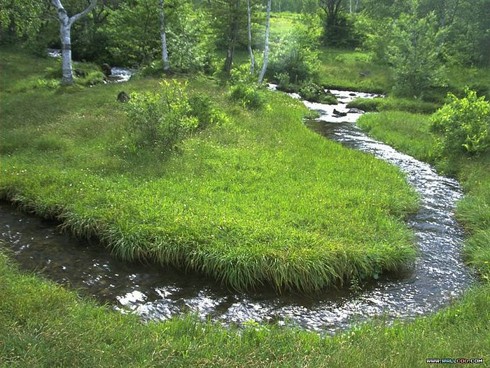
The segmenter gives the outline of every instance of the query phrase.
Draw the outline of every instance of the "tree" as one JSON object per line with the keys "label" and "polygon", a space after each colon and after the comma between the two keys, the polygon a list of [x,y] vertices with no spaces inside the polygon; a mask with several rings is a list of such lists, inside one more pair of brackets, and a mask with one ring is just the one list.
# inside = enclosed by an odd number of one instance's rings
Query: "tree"
{"label": "tree", "polygon": [[81,12],[70,17],[62,4],[60,0],[52,0],[52,3],[55,7],[57,12],[60,25],[60,38],[62,46],[62,84],[67,85],[73,84],[73,74],[71,48],[71,28],[74,23],[92,10],[96,6],[97,0],[91,0],[90,5]]}
{"label": "tree", "polygon": [[253,75],[254,73],[255,64],[255,60],[253,51],[252,46],[252,35],[251,14],[251,7],[250,0],[247,0],[247,19],[248,39],[248,49],[250,57],[250,74]]}
{"label": "tree", "polygon": [[267,69],[269,54],[269,42],[270,26],[270,22],[271,6],[272,0],[268,0],[267,4],[266,19],[265,41],[264,52],[264,57],[263,64],[261,72],[259,76],[258,83],[260,84],[262,83]]}
{"label": "tree", "polygon": [[419,97],[423,97],[424,93],[431,87],[437,87],[441,86],[445,83],[444,72],[444,67],[439,54],[439,46],[442,33],[438,27],[435,15],[431,13],[425,17],[419,18],[414,10],[411,14],[403,14],[391,24],[391,33],[388,37],[390,41],[386,50],[386,57],[389,62],[394,74],[395,83],[394,91],[398,96]]}
{"label": "tree", "polygon": [[164,8],[164,0],[159,0],[160,9],[160,31],[162,47],[162,55],[163,69],[165,72],[169,71],[170,67],[170,63],[169,62],[167,45],[166,36],[165,15]]}
{"label": "tree", "polygon": [[320,8],[324,11],[323,26],[323,43],[326,45],[338,47],[356,47],[360,42],[357,35],[355,34],[353,24],[353,15],[346,13],[342,0],[319,0]]}
{"label": "tree", "polygon": [[[247,31],[248,29],[248,15],[247,6],[248,2],[237,0],[210,0],[207,8],[212,18],[211,25],[212,31],[216,36],[216,47],[226,51],[225,61],[222,68],[226,75],[230,73],[232,67],[236,48],[241,46],[246,48],[248,43]],[[254,1],[250,1],[251,13],[250,27],[253,27],[254,20],[258,12],[253,12]]]}
{"label": "tree", "polygon": [[229,17],[230,17],[229,26],[228,40],[226,57],[224,65],[224,71],[229,74],[232,67],[235,49],[238,41],[239,24],[240,4],[240,0],[234,0],[227,2],[230,8]]}
{"label": "tree", "polygon": [[341,10],[342,0],[319,0],[319,4],[322,10],[326,13],[326,17],[325,24],[327,26],[334,27],[337,25],[338,21],[339,14]]}
{"label": "tree", "polygon": [[13,38],[22,37],[27,38],[35,36],[40,29],[44,13],[47,7],[45,3],[41,1],[23,0],[0,0],[0,40],[4,40],[5,36],[15,37]]}

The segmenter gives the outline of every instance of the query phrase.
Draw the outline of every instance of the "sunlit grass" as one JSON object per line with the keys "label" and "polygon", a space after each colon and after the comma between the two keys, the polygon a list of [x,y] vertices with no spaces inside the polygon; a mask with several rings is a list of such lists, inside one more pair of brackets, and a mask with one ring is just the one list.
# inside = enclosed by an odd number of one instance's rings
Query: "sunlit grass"
{"label": "sunlit grass", "polygon": [[372,62],[369,52],[327,48],[323,48],[320,53],[321,65],[321,69],[319,73],[321,83],[328,88],[341,89],[380,93],[386,93],[390,91],[392,82],[390,73],[385,66],[378,65]]}

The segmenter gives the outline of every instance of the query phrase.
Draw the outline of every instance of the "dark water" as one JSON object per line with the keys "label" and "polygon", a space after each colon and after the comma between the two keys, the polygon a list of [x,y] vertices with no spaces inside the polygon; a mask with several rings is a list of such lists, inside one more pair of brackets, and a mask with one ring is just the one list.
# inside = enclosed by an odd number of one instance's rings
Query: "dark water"
{"label": "dark water", "polygon": [[[432,312],[449,303],[460,295],[474,280],[469,271],[462,263],[460,253],[463,237],[462,231],[453,218],[455,202],[463,195],[457,181],[437,175],[431,167],[366,136],[352,123],[360,114],[355,112],[339,117],[332,116],[334,108],[327,105],[304,103],[322,114],[319,120],[310,124],[313,129],[329,138],[356,149],[367,152],[400,167],[420,195],[423,204],[420,211],[410,219],[409,225],[414,229],[420,254],[413,268],[402,275],[385,276],[376,282],[364,286],[362,290],[328,290],[311,296],[293,295],[277,296],[271,291],[244,294],[231,291],[198,275],[182,273],[173,269],[143,264],[130,264],[118,261],[99,246],[78,241],[57,231],[57,224],[21,213],[7,204],[0,204],[0,237],[11,254],[25,269],[34,270],[57,282],[74,288],[84,295],[89,295],[124,312],[132,311],[145,319],[165,320],[176,314],[189,311],[225,324],[240,323],[247,321],[289,323],[299,325],[305,328],[330,333],[346,328],[356,322],[379,316],[390,320],[396,318],[410,318]],[[334,91],[344,103],[355,96],[347,92]],[[348,112],[345,104],[335,106],[336,112]],[[356,96],[371,97],[357,92]]]}

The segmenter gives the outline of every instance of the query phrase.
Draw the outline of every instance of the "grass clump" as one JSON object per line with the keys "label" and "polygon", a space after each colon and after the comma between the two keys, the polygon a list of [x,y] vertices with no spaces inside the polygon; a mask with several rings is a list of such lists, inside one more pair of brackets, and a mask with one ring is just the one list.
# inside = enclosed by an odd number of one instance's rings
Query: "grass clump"
{"label": "grass clump", "polygon": [[[138,132],[151,146],[141,145],[136,154],[131,151],[132,138],[123,127],[141,119],[145,122],[151,108],[125,115],[124,105],[116,102],[119,86],[107,85],[72,91],[33,90],[26,94],[2,93],[4,127],[1,138],[2,147],[13,136],[17,141],[1,158],[0,195],[23,205],[43,216],[55,216],[63,221],[65,228],[80,236],[97,236],[120,257],[128,260],[139,259],[195,270],[221,281],[232,288],[243,289],[271,285],[278,290],[314,291],[353,278],[369,278],[387,270],[395,270],[412,261],[415,255],[411,233],[403,222],[404,217],[417,207],[417,198],[397,169],[364,154],[348,150],[309,131],[301,122],[306,110],[302,104],[280,94],[264,91],[268,104],[268,109],[249,110],[230,103],[227,94],[209,81],[197,78],[189,81],[184,107],[155,115],[159,119],[171,118],[178,122],[177,110],[193,122],[193,132],[180,137],[176,153],[163,160],[151,145],[160,138]],[[124,88],[139,95],[164,93],[158,79],[140,79],[127,83]],[[200,129],[197,121],[207,121],[207,129]],[[207,113],[197,112],[201,106],[211,106]],[[34,137],[42,143],[30,144]],[[220,125],[208,122],[222,119]]]}
{"label": "grass clump", "polygon": [[357,124],[371,135],[394,147],[399,150],[407,153],[421,160],[428,162],[434,162],[434,158],[436,154],[436,139],[430,131],[429,122],[429,118],[427,115],[417,114],[401,111],[385,111],[380,113],[369,113],[364,115],[358,120]]}

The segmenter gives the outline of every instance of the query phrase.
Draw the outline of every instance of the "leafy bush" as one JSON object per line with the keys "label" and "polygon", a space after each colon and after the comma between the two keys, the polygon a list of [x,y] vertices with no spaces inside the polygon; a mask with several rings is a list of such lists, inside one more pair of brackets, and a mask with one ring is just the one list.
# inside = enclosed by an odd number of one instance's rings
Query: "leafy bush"
{"label": "leafy bush", "polygon": [[207,95],[201,94],[197,94],[189,98],[189,103],[191,110],[191,114],[198,119],[198,128],[203,129],[210,125],[215,125],[227,123],[229,119],[225,112],[215,105],[211,99]]}
{"label": "leafy bush", "polygon": [[135,138],[136,142],[139,146],[156,146],[165,151],[173,149],[178,142],[183,139],[186,134],[198,127],[199,123],[198,118],[192,115],[192,110],[186,90],[186,85],[175,81],[170,82],[164,81],[160,83],[162,88],[160,93],[132,93],[129,102],[124,105],[129,119],[128,132]]}
{"label": "leafy bush", "polygon": [[241,103],[244,107],[251,109],[259,109],[263,107],[265,103],[265,98],[264,94],[255,83],[238,83],[230,87],[230,97],[233,101],[237,101]]}
{"label": "leafy bush", "polygon": [[444,66],[439,55],[442,33],[437,26],[437,21],[434,14],[430,14],[426,17],[419,19],[416,14],[408,15],[403,13],[397,20],[392,23],[391,34],[391,41],[386,49],[387,54],[386,56],[389,61],[394,74],[395,84],[393,90],[396,95],[407,97],[423,97],[426,92],[432,87],[440,87],[445,85],[446,81],[444,73]]}
{"label": "leafy bush", "polygon": [[456,153],[461,152],[471,155],[479,154],[489,150],[490,146],[490,103],[483,97],[478,97],[475,91],[467,89],[465,98],[458,98],[452,94],[447,95],[450,101],[435,113],[433,115],[431,119],[431,129],[441,135],[439,144],[443,154],[450,155]]}
{"label": "leafy bush", "polygon": [[303,99],[313,102],[323,103],[328,104],[337,104],[338,102],[336,98],[332,93],[328,92],[322,87],[312,82],[310,82],[305,84],[300,88],[299,93]]}

